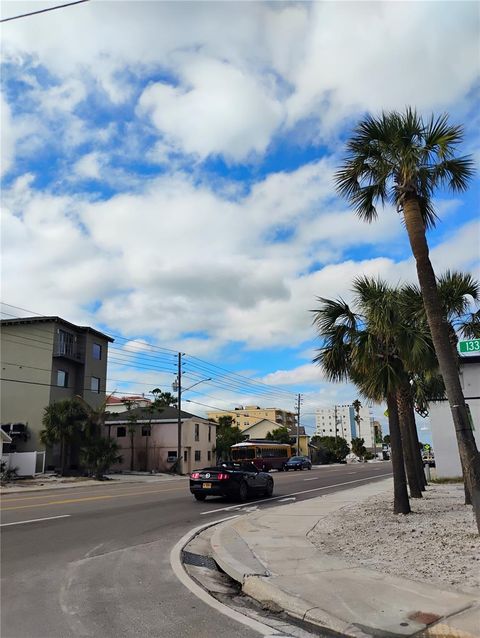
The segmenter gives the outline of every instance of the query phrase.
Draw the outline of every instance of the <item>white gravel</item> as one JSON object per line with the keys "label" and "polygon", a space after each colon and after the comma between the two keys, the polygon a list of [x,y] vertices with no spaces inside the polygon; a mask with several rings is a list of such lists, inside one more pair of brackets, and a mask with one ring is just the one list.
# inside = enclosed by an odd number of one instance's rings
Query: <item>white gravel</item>
{"label": "white gravel", "polygon": [[471,507],[464,505],[463,485],[459,484],[429,485],[423,499],[411,499],[412,514],[395,516],[392,512],[392,497],[390,493],[373,497],[353,507],[345,508],[319,522],[309,534],[309,540],[323,553],[340,556],[353,565],[358,565],[395,575],[476,594],[480,594],[480,543]]}

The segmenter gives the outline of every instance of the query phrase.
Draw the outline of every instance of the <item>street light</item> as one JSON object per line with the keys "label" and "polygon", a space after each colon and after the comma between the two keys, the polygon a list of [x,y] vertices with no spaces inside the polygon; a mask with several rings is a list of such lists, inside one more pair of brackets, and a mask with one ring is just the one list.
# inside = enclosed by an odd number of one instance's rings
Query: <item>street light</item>
{"label": "street light", "polygon": [[178,409],[177,422],[177,473],[182,475],[182,464],[183,460],[182,455],[182,430],[181,407],[181,402],[182,394],[201,383],[212,380],[211,378],[203,379],[196,382],[187,388],[183,389],[181,385],[181,368],[179,365],[179,374],[172,384],[172,388],[174,392],[177,392],[177,405]]}

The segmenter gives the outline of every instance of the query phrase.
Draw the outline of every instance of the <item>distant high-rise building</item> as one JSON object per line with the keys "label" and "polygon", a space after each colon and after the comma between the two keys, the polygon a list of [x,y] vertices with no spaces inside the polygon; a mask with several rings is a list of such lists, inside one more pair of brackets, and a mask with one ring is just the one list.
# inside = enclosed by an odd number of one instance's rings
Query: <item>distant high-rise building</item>
{"label": "distant high-rise building", "polygon": [[316,430],[315,434],[318,436],[339,436],[345,439],[350,447],[352,438],[363,438],[365,447],[369,450],[374,450],[374,422],[368,407],[362,406],[359,411],[360,422],[358,424],[355,419],[356,414],[353,405],[348,404],[325,408],[318,408],[316,411]]}

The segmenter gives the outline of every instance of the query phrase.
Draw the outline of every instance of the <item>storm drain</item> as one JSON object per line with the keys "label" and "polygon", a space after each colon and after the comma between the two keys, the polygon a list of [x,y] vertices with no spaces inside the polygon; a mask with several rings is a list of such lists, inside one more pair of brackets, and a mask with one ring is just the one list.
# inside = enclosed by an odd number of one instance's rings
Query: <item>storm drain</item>
{"label": "storm drain", "polygon": [[219,571],[216,563],[211,557],[200,555],[183,550],[182,553],[182,562],[186,564],[201,567],[207,568],[215,571]]}

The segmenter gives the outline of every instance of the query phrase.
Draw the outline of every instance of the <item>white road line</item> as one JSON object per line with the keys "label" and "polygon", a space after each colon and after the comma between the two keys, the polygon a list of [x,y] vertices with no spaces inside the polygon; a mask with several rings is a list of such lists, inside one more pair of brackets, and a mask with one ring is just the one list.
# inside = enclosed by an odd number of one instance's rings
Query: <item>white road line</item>
{"label": "white road line", "polygon": [[311,478],[304,479],[304,481],[308,481],[317,480],[322,477],[313,477]]}
{"label": "white road line", "polygon": [[60,515],[56,516],[43,518],[33,519],[22,521],[7,523],[0,524],[0,527],[16,525],[31,523],[49,520],[51,520],[69,517],[72,515]]}
{"label": "white road line", "polygon": [[278,501],[280,503],[288,501],[295,501],[296,499],[296,497],[286,497],[288,498],[283,498]]}
{"label": "white road line", "polygon": [[[391,477],[393,473],[387,473],[385,474],[377,475],[340,483],[321,487],[314,488],[276,497],[255,501],[255,504],[274,501],[291,496],[295,496],[308,493],[342,486],[356,483],[380,477]],[[238,504],[231,506],[201,512],[200,515],[209,515],[221,511],[228,511],[238,509]]]}

